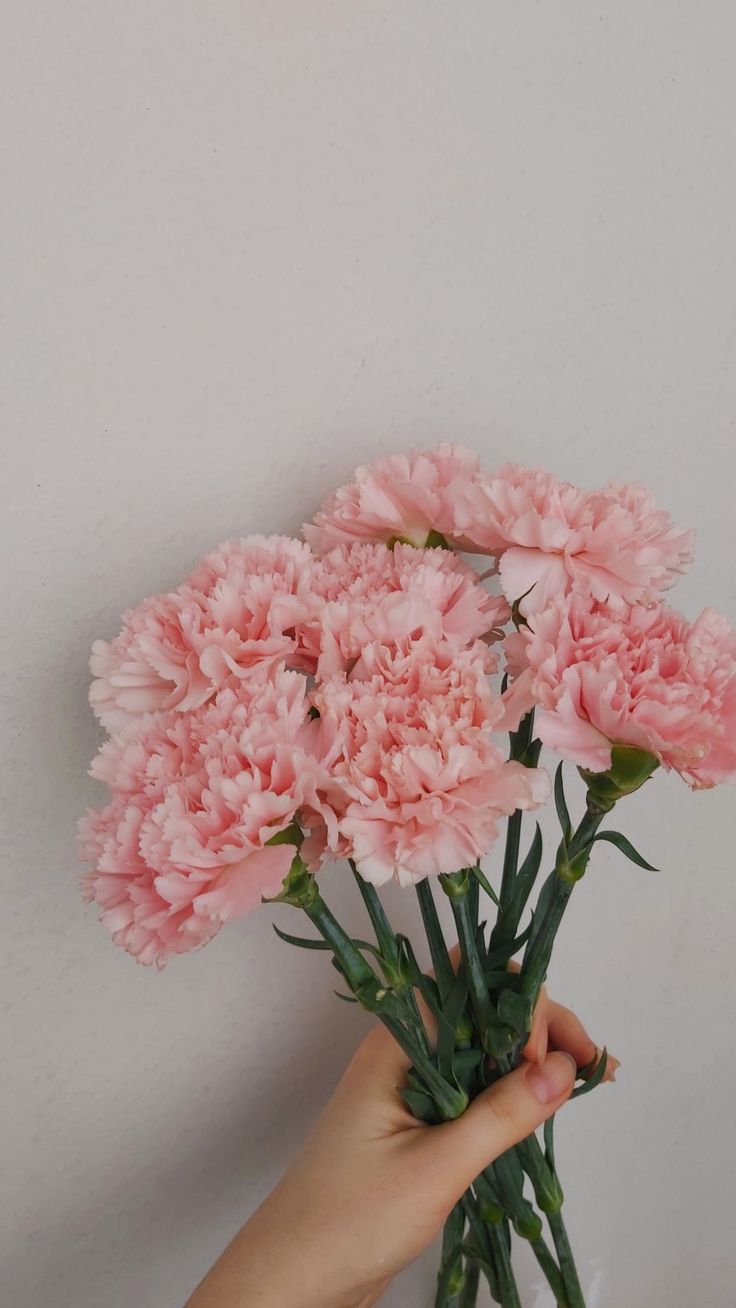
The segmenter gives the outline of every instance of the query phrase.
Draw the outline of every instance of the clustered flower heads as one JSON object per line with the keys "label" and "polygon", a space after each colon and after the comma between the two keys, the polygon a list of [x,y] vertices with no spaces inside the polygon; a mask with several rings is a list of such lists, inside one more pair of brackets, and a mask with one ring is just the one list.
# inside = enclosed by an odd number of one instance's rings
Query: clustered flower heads
{"label": "clustered flower heads", "polygon": [[[125,613],[119,635],[92,645],[90,702],[109,735],[92,764],[90,774],[110,788],[109,804],[80,821],[80,848],[90,865],[83,886],[113,938],[142,962],[158,964],[209,941],[223,923],[278,894],[297,854],[315,874],[331,861],[349,856],[367,881],[407,884],[472,865],[489,852],[502,817],[547,801],[548,773],[505,758],[502,735],[535,708],[535,732],[545,745],[594,773],[609,769],[613,745],[634,745],[700,788],[736,778],[736,635],[723,616],[709,608],[691,625],[660,598],[692,557],[692,533],[678,529],[641,486],[612,485],[589,493],[538,470],[506,465],[492,475],[464,448],[445,444],[437,450],[380,458],[331,496],[304,530],[305,541],[253,536],[225,543],[205,557],[180,586]],[[491,556],[485,579],[499,577],[500,594],[454,551]],[[503,662],[493,650],[505,633]],[[492,680],[505,672],[508,689]]]}

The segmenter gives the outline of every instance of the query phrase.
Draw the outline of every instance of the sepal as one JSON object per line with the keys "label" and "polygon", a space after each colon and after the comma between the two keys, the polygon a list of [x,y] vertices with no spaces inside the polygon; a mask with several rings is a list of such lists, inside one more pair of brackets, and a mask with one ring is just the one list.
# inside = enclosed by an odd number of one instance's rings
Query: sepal
{"label": "sepal", "polygon": [[659,760],[650,753],[629,745],[612,745],[612,766],[604,772],[594,772],[582,768],[578,770],[587,787],[589,804],[602,812],[608,812],[618,800],[638,790],[652,775],[659,766]]}
{"label": "sepal", "polygon": [[[314,904],[319,894],[315,877],[310,873],[298,852],[296,852],[290,868],[282,884],[282,888],[279,894],[269,898],[263,897],[262,902],[266,903],[283,902],[298,908],[306,909]],[[288,843],[276,837],[269,843]],[[286,832],[281,832],[279,836],[284,836]]]}

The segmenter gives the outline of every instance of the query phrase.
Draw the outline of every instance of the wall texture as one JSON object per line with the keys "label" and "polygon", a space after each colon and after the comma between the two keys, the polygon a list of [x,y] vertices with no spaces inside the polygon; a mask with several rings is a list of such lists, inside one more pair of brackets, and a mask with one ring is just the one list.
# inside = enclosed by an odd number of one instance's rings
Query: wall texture
{"label": "wall texture", "polygon": [[[377,452],[459,437],[494,463],[510,455],[593,485],[611,476],[646,480],[679,520],[699,527],[699,558],[676,598],[691,612],[707,597],[736,618],[733,507],[736,313],[734,7],[725,0],[605,4],[430,0],[209,0],[4,0],[3,51],[5,477],[2,644],[4,859],[2,1146],[5,1308],[175,1308],[283,1167],[357,1041],[355,1013],[334,1001],[324,960],[285,949],[271,936],[268,911],[228,928],[211,947],[154,975],[115,950],[77,895],[73,821],[97,793],[84,772],[99,737],[86,703],[88,646],[96,635],[113,635],[122,608],[179,579],[200,552],[232,532],[295,529],[328,489]],[[736,891],[727,793],[690,794],[674,779],[658,779],[644,803],[631,802],[629,833],[663,870],[647,875],[606,849],[576,897],[553,970],[552,987],[623,1060],[618,1085],[585,1099],[560,1121],[559,1149],[590,1308],[730,1308],[736,1279],[733,1103]],[[432,1258],[410,1269],[385,1300],[391,1308],[418,1308],[431,1302]],[[336,869],[332,893],[351,922],[359,921],[350,886]],[[524,1273],[526,1303],[548,1305],[530,1266]],[[396,914],[409,925],[412,905],[397,898]]]}

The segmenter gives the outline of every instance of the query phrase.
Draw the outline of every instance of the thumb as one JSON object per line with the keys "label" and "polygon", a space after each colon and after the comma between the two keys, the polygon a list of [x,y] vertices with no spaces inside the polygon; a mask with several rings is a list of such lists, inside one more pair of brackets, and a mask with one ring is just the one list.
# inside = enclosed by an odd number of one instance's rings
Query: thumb
{"label": "thumb", "polygon": [[556,1050],[548,1055],[542,1064],[523,1063],[517,1069],[501,1078],[476,1098],[461,1117],[431,1129],[426,1137],[427,1149],[433,1152],[433,1162],[460,1195],[480,1172],[504,1152],[527,1137],[565,1102],[573,1088],[576,1072],[575,1062],[570,1055]]}

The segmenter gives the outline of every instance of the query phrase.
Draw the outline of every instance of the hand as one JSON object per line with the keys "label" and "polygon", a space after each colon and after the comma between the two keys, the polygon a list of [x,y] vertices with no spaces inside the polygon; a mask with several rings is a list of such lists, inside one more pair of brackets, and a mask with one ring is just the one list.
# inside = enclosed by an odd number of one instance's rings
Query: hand
{"label": "hand", "polygon": [[[603,1052],[593,1043],[575,1012],[551,1000],[543,986],[536,1004],[529,1038],[522,1052],[527,1060],[534,1063],[543,1063],[548,1051],[557,1050],[566,1052],[573,1057],[578,1069],[595,1067]],[[621,1064],[618,1059],[608,1053],[603,1082],[615,1082],[615,1072]],[[509,970],[519,971],[518,964],[510,963]]]}
{"label": "hand", "polygon": [[363,1040],[322,1116],[284,1178],[234,1240],[188,1302],[187,1308],[367,1308],[376,1302],[394,1276],[433,1240],[456,1202],[482,1169],[529,1134],[563,1105],[573,1087],[576,1068],[593,1060],[597,1049],[574,1014],[549,1000],[544,991],[538,1003],[524,1063],[475,1099],[461,1118],[430,1128],[413,1118],[397,1093],[409,1063],[385,1028],[376,1028]]}

